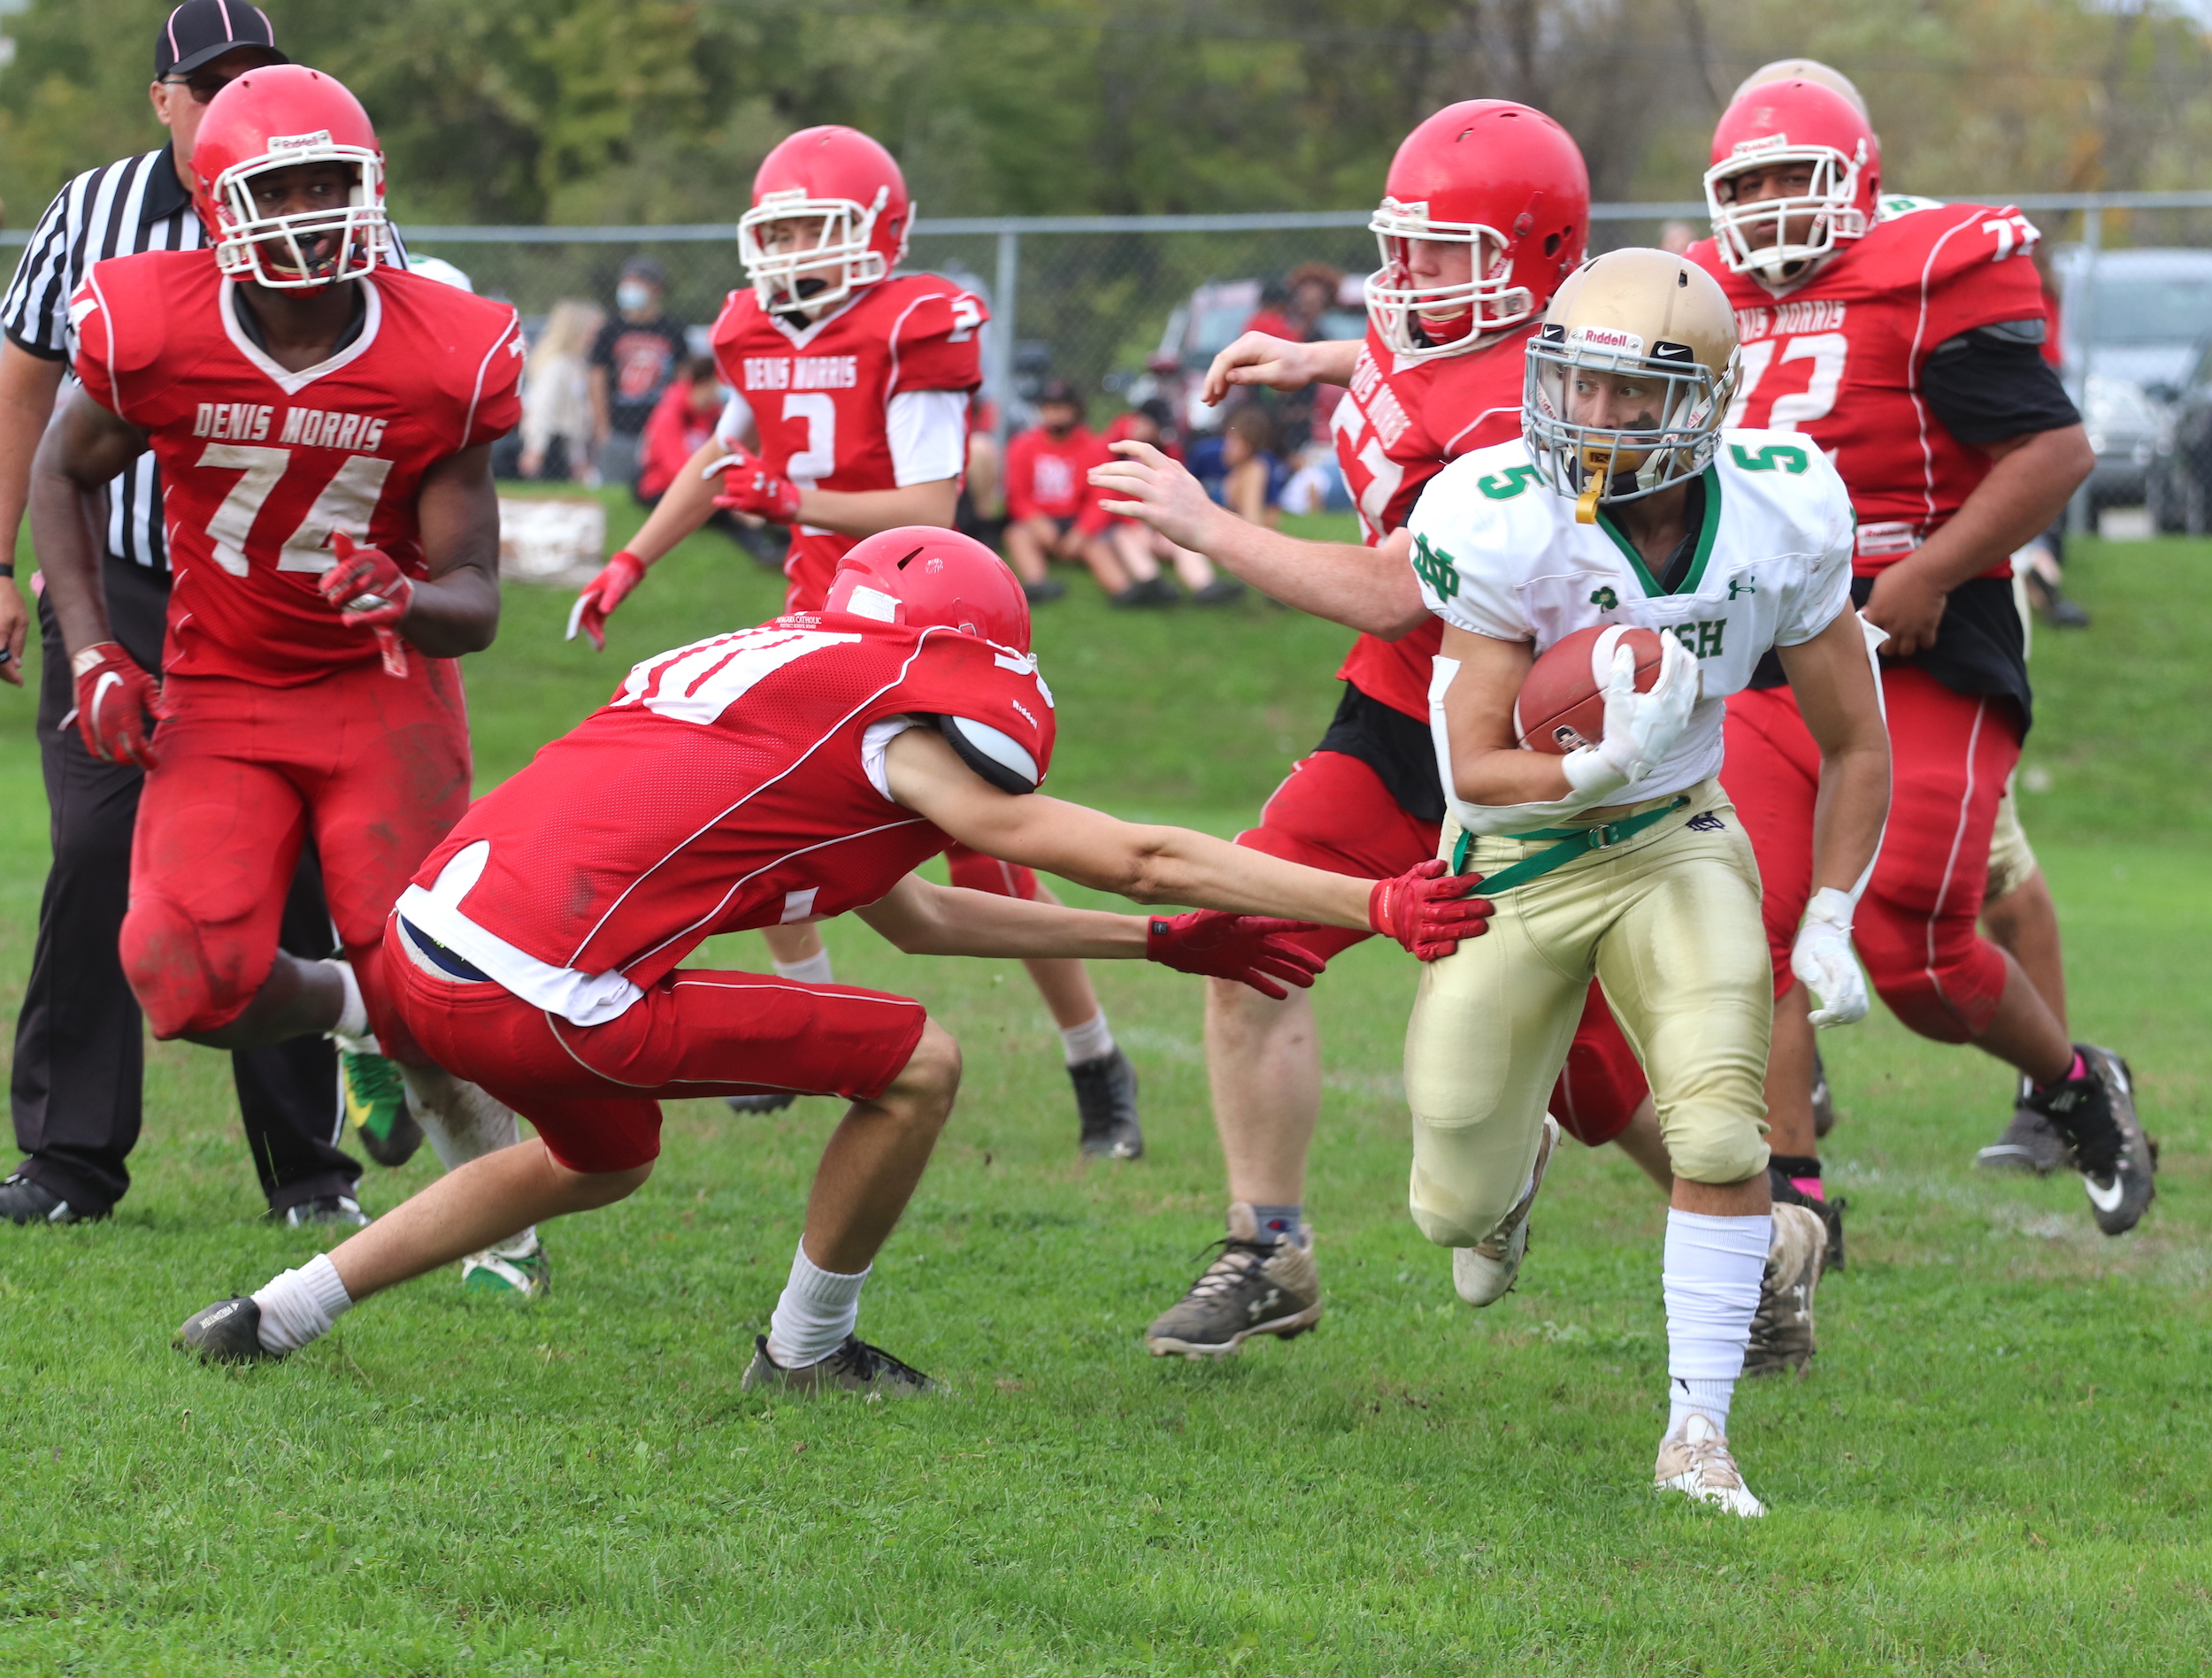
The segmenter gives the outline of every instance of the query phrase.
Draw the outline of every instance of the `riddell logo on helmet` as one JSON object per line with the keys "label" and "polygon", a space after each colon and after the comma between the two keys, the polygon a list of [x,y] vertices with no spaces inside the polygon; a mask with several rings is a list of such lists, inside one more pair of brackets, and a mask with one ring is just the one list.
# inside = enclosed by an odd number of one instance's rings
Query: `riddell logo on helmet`
{"label": "riddell logo on helmet", "polygon": [[266,143],[266,151],[271,154],[326,148],[333,144],[330,131],[326,129],[310,134],[272,137]]}
{"label": "riddell logo on helmet", "polygon": [[1644,348],[1644,341],[1640,335],[1620,329],[1587,326],[1571,328],[1565,338],[1570,348],[1601,349],[1619,354],[1640,355]]}
{"label": "riddell logo on helmet", "polygon": [[[1732,148],[1732,156],[1738,157],[1758,154],[1786,148],[1789,143],[1786,134],[1778,133],[1737,142]],[[1770,116],[1770,112],[1763,111],[1760,113],[1763,120]]]}

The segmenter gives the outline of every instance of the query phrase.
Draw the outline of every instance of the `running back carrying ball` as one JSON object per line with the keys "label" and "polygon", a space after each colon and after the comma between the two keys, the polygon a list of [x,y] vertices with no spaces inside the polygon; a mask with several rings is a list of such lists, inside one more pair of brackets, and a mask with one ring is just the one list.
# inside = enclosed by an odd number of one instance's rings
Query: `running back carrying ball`
{"label": "running back carrying ball", "polygon": [[1516,736],[1523,748],[1559,755],[1580,747],[1597,746],[1603,739],[1607,686],[1617,650],[1627,648],[1634,658],[1635,691],[1648,692],[1659,678],[1664,648],[1656,632],[1635,626],[1593,625],[1571,632],[1545,651],[1531,667],[1514,705]]}

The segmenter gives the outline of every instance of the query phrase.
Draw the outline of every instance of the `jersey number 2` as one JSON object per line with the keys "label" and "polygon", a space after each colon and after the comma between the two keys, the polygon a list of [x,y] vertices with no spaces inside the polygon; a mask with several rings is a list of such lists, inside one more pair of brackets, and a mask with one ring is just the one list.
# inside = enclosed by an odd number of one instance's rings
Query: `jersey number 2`
{"label": "jersey number 2", "polygon": [[[332,530],[341,527],[364,540],[393,463],[390,459],[357,454],[349,456],[317,498],[300,525],[281,547],[276,569],[320,574],[336,563],[329,547]],[[290,465],[294,449],[211,441],[196,464],[203,468],[238,471],[242,474],[206,525],[217,563],[233,576],[246,576],[250,569],[244,548],[265,503]]]}
{"label": "jersey number 2", "polygon": [[836,410],[833,397],[823,392],[788,393],[783,397],[782,418],[787,422],[802,422],[807,428],[806,447],[792,454],[784,468],[784,476],[795,486],[810,489],[836,471]]}

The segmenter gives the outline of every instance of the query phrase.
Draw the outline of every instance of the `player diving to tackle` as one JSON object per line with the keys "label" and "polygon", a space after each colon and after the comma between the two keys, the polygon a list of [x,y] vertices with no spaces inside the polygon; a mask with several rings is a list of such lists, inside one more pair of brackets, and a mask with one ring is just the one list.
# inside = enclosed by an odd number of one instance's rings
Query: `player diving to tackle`
{"label": "player diving to tackle", "polygon": [[[713,352],[733,398],[714,437],[687,464],[637,534],[580,593],[571,627],[603,647],[606,620],[655,563],[721,508],[791,528],[786,612],[819,610],[839,558],[862,538],[906,525],[952,525],[966,456],[968,399],[981,382],[980,333],[989,316],[982,300],[943,277],[902,271],[914,210],[898,163],[877,141],[850,127],[826,126],[795,133],[764,158],[739,227],[740,255],[751,285],[731,293],[712,330]],[[1061,1033],[1086,1157],[1136,1158],[1143,1152],[1134,1069],[1117,1044],[1081,962],[1032,957],[1024,964]],[[1031,871],[955,845],[947,856],[952,882],[968,889],[1055,901]],[[811,925],[763,928],[779,976],[831,983],[831,956]],[[733,1098],[739,1111],[774,1110],[790,1097]]]}
{"label": "player diving to tackle", "polygon": [[1052,700],[1030,651],[1028,603],[1012,571],[980,544],[949,530],[921,526],[878,533],[843,555],[821,611],[795,613],[640,663],[608,704],[472,808],[403,895],[383,940],[406,1022],[434,1055],[529,1116],[538,1138],[456,1170],[329,1254],[189,1319],[179,1344],[216,1360],[278,1357],[317,1337],[350,1304],[543,1219],[618,1201],[645,1182],[659,1148],[660,1100],[768,1092],[839,1093],[853,1103],[822,1156],[790,1278],[745,1377],[747,1386],[918,1392],[926,1378],[855,1336],[860,1287],[921,1176],[960,1081],[958,1046],[914,1000],[849,987],[677,965],[708,935],[855,913],[910,953],[1148,960],[1270,990],[1309,984],[1319,962],[1280,936],[1297,923],[1206,911],[1144,919],[927,884],[910,870],[952,842],[1145,901],[1189,902],[1387,933],[1427,960],[1481,931],[1489,907],[1432,859],[1391,880],[1356,879],[1281,861],[1178,828],[1133,825],[1036,793],[1056,738]]}
{"label": "player diving to tackle", "polygon": [[[1523,440],[1464,456],[1432,479],[1409,520],[1424,600],[1446,624],[1431,689],[1432,730],[1450,808],[1440,847],[1496,905],[1491,934],[1423,969],[1406,1045],[1406,1085],[1415,1122],[1409,1209],[1428,1239],[1453,1248],[1457,1291],[1478,1307],[1504,1297],[1525,1253],[1528,1215],[1561,1130],[1545,1110],[1594,976],[1648,1078],[1674,1177],[1663,1261],[1671,1405],[1655,1483],[1744,1516],[1763,1513],[1730,1452],[1725,1426],[1759,1298],[1771,1236],[1763,1092],[1772,1000],[1756,864],[1719,783],[1724,697],[1742,686],[1770,647],[1783,660],[1821,755],[1812,907],[1795,941],[1795,969],[1830,1013],[1863,1017],[1867,993],[1848,947],[1851,908],[1874,862],[1886,811],[1889,752],[1865,633],[1849,600],[1852,511],[1845,487],[1820,453],[1785,433],[1721,430],[1737,372],[1734,319],[1718,284],[1691,263],[1655,250],[1624,249],[1593,259],[1559,287],[1526,354]],[[1603,739],[1560,756],[1518,748],[1514,701],[1537,654],[1591,625],[1656,630],[1664,656],[1652,687],[1636,691],[1631,653],[1601,635],[1592,670],[1605,693]]]}
{"label": "player diving to tackle", "polygon": [[[278,64],[238,76],[210,101],[191,157],[209,246],[99,262],[71,303],[81,386],[49,431],[34,465],[34,533],[77,683],[79,729],[95,755],[145,768],[119,953],[154,1036],[236,1049],[325,1032],[350,1051],[374,1042],[403,1068],[416,1112],[448,1167],[517,1140],[514,1115],[428,1062],[394,1012],[380,948],[381,924],[400,889],[467,805],[472,766],[457,658],[490,644],[497,624],[498,521],[489,448],[516,422],[522,336],[513,309],[388,265],[382,156],[365,111],[341,83],[305,67]],[[102,487],[147,448],[158,457],[174,567],[158,684],[112,639],[101,579],[97,507]],[[311,831],[343,959],[305,962],[277,947],[288,880]],[[518,1226],[503,1252],[462,1254],[470,1290],[535,1293],[547,1274],[534,1235]]]}

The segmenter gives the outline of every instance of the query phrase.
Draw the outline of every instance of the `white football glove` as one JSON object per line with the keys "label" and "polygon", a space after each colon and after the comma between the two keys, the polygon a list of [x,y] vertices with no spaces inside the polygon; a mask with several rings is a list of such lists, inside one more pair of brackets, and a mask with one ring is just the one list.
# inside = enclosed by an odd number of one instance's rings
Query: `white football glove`
{"label": "white football glove", "polygon": [[1870,1001],[1863,974],[1852,952],[1851,936],[1854,900],[1849,893],[1832,888],[1824,888],[1812,894],[1793,944],[1791,961],[1793,973],[1807,988],[1816,1005],[1809,1022],[1816,1028],[1858,1023],[1869,1013]]}
{"label": "white football glove", "polygon": [[1633,785],[1655,770],[1680,739],[1698,697],[1700,682],[1696,660],[1675,636],[1662,632],[1661,671],[1652,688],[1640,693],[1635,688],[1635,658],[1617,635],[1601,636],[1593,647],[1593,678],[1601,683],[1605,695],[1604,735],[1599,745],[1569,754],[1563,767],[1578,792],[1609,793]]}

